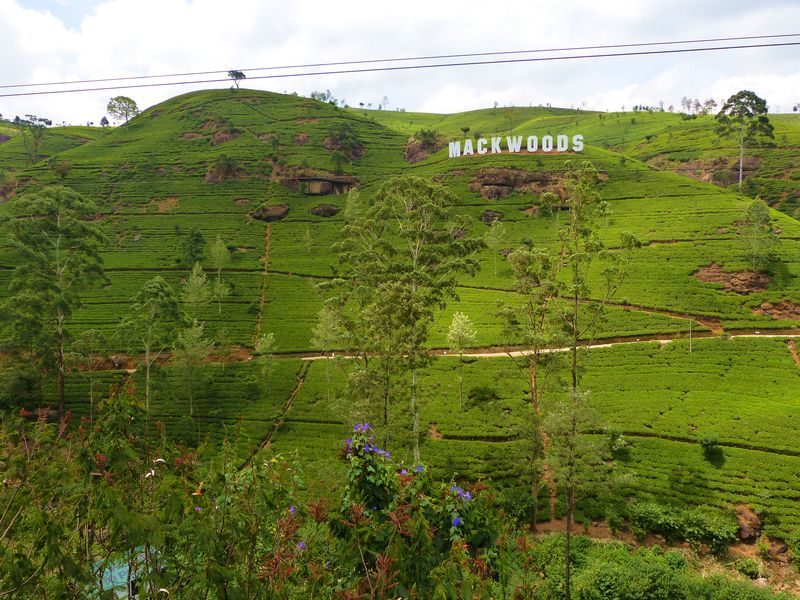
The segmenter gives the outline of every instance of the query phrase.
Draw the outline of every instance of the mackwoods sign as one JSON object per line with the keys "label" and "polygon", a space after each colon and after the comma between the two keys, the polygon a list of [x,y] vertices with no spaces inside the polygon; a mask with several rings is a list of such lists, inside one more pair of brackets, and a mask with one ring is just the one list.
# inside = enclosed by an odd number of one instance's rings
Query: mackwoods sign
{"label": "mackwoods sign", "polygon": [[[533,135],[525,137],[521,136],[514,136],[483,138],[478,138],[473,145],[473,139],[466,139],[462,141],[449,142],[449,158],[479,154],[477,155],[510,153],[519,153],[524,149],[531,154],[538,151],[547,152],[564,152],[568,151],[581,152],[584,147],[583,135],[575,135],[571,137],[564,135],[546,135],[541,137]],[[524,147],[522,141],[526,142]]]}

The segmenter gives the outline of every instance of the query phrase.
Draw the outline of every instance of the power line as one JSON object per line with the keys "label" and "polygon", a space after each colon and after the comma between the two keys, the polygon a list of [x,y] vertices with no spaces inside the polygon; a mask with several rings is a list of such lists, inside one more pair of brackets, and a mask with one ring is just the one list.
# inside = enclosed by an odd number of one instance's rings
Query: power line
{"label": "power line", "polygon": [[[642,47],[736,41],[800,37],[800,34],[776,34],[772,35],[744,36],[635,43],[598,45],[535,49],[452,54],[345,61],[312,63],[236,69],[240,71],[255,72],[275,70],[340,66],[348,66],[366,64],[466,58],[571,51]],[[213,70],[179,73],[76,80],[55,82],[12,84],[0,85],[0,89],[112,82],[174,77],[190,77],[226,73],[230,70]]]}
{"label": "power line", "polygon": [[[775,47],[798,46],[800,42],[782,42],[763,44],[748,44],[740,45],[641,51],[594,54],[570,55],[546,57],[504,59],[500,60],[454,62],[444,63],[375,67],[359,69],[348,69],[267,75],[262,75],[249,78],[250,80],[291,78],[330,75],[353,74],[456,67],[575,60],[582,60],[596,58],[609,58],[689,53]],[[113,86],[32,92],[23,92],[0,94],[0,98],[100,91],[212,83],[229,82],[229,78],[212,79]]]}

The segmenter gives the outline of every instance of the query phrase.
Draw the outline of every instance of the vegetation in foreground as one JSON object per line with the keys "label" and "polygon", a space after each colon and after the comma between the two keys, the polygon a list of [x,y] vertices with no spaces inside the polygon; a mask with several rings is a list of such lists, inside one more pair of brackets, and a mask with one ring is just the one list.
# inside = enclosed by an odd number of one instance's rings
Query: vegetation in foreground
{"label": "vegetation in foreground", "polygon": [[[539,539],[517,529],[496,505],[496,496],[484,486],[434,482],[424,464],[399,465],[387,450],[379,447],[369,424],[357,424],[339,451],[347,470],[342,493],[332,501],[303,499],[302,456],[292,463],[277,455],[240,464],[226,446],[220,454],[193,452],[168,442],[162,425],[151,439],[142,435],[145,412],[129,387],[119,389],[98,407],[97,419],[70,428],[69,414],[59,424],[16,417],[5,419],[0,430],[6,477],[0,490],[0,592],[12,597],[65,598],[112,598],[130,588],[147,598],[532,598],[563,598],[566,592],[563,540],[558,535]],[[729,574],[699,575],[692,553],[656,548],[632,550],[619,542],[599,543],[580,536],[573,538],[571,591],[579,598],[763,599],[780,597]],[[753,577],[761,574],[758,560],[735,567]]]}

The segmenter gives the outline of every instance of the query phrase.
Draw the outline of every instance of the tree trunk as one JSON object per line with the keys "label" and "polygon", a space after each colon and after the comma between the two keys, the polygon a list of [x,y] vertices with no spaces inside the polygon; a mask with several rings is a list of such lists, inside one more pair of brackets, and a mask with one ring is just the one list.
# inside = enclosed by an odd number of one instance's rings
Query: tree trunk
{"label": "tree trunk", "polygon": [[[149,444],[149,419],[150,391],[150,371],[151,367],[150,350],[149,344],[145,348],[145,401],[145,438],[148,444]],[[149,445],[148,446],[149,451]]]}
{"label": "tree trunk", "polygon": [[738,191],[741,195],[742,191],[743,167],[744,141],[744,137],[743,132],[740,136],[740,146],[739,169],[739,174]]}
{"label": "tree trunk", "polygon": [[415,363],[412,367],[412,389],[411,400],[412,422],[413,444],[413,449],[414,463],[418,465],[420,461],[419,424],[419,419],[417,403],[417,368]]}
{"label": "tree trunk", "polygon": [[389,443],[389,411],[390,385],[390,379],[391,375],[390,370],[390,363],[387,359],[385,369],[385,378],[383,404],[383,430],[384,434],[383,439],[383,443],[384,449],[388,449]]}
{"label": "tree trunk", "polygon": [[565,596],[566,600],[570,600],[571,596],[571,546],[572,518],[573,514],[572,507],[574,503],[574,487],[568,484],[567,491],[567,501],[566,524],[565,545],[566,549],[565,560]]}
{"label": "tree trunk", "polygon": [[64,346],[64,339],[63,322],[64,316],[60,312],[57,316],[56,325],[57,364],[58,378],[58,391],[60,412],[63,418],[65,399],[65,369]]}
{"label": "tree trunk", "polygon": [[460,352],[459,357],[460,361],[459,362],[459,407],[460,411],[463,411],[463,352]]}
{"label": "tree trunk", "polygon": [[531,473],[532,477],[531,490],[533,501],[530,518],[530,530],[535,533],[537,532],[538,514],[538,497],[540,486],[539,475],[538,470],[535,465],[536,458],[535,453],[532,458]]}

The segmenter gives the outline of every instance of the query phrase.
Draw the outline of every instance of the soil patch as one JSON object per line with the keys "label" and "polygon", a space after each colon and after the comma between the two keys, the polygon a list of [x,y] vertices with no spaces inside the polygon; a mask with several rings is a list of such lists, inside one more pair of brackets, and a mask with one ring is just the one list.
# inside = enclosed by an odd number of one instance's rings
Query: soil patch
{"label": "soil patch", "polygon": [[770,316],[774,319],[779,320],[793,320],[800,321],[800,305],[784,300],[779,303],[774,304],[767,302],[762,303],[759,307],[753,310],[753,314]]}
{"label": "soil patch", "polygon": [[538,205],[534,205],[520,210],[522,211],[522,212],[529,216],[533,217],[537,216],[540,210],[540,208]]}
{"label": "soil patch", "polygon": [[800,367],[800,353],[798,353],[797,345],[795,340],[789,340],[787,344],[793,359],[796,364]]}
{"label": "soil patch", "polygon": [[505,197],[513,192],[518,191],[526,193],[541,194],[545,192],[552,192],[558,195],[562,200],[566,199],[567,195],[559,177],[550,172],[538,171],[531,171],[515,168],[486,167],[477,171],[473,180],[469,185],[469,189],[480,194],[482,198],[494,200]]}
{"label": "soil patch", "polygon": [[321,204],[317,206],[310,209],[309,211],[312,215],[324,217],[332,217],[336,215],[341,209],[331,204]]}
{"label": "soil patch", "polygon": [[309,138],[308,134],[304,133],[300,133],[293,138],[293,143],[296,145],[302,145],[306,144],[309,140]]}
{"label": "soil patch", "polygon": [[251,203],[249,199],[243,198],[238,198],[234,200],[234,205],[240,207],[247,206]]}
{"label": "soil patch", "polygon": [[210,145],[215,146],[229,141],[233,139],[238,136],[238,132],[234,131],[218,131],[213,134],[210,140]]}
{"label": "soil patch", "polygon": [[413,136],[408,139],[405,150],[404,157],[406,162],[413,164],[421,161],[427,158],[432,154],[444,147],[443,139],[437,138],[435,143],[426,143]]}
{"label": "soil patch", "polygon": [[186,132],[188,133],[184,133],[181,137],[185,139],[191,140],[201,138],[203,138],[203,135],[195,132]]}
{"label": "soil patch", "polygon": [[251,213],[252,218],[266,222],[270,222],[284,219],[288,215],[289,209],[288,205],[284,204],[280,204],[276,205],[271,205],[263,206]]}
{"label": "soil patch", "polygon": [[152,206],[156,208],[158,213],[162,213],[171,212],[175,210],[179,205],[179,201],[178,197],[174,196],[170,196],[159,200],[153,199],[150,201],[149,206]]}
{"label": "soil patch", "polygon": [[494,221],[498,221],[503,219],[504,213],[499,211],[489,210],[485,210],[480,217],[481,221],[489,225]]}
{"label": "soil patch", "polygon": [[437,429],[436,424],[433,423],[429,425],[428,432],[428,437],[432,439],[443,439],[443,436],[439,430]]}
{"label": "soil patch", "polygon": [[720,283],[724,284],[725,291],[746,294],[765,290],[773,277],[765,273],[749,271],[733,272],[727,272],[723,271],[722,266],[712,263],[695,271],[694,276],[701,281],[706,282]]}
{"label": "soil patch", "polygon": [[363,155],[364,149],[363,144],[357,143],[348,144],[347,146],[343,145],[342,140],[335,136],[330,136],[323,139],[323,146],[326,150],[333,151],[341,151],[350,162],[354,162],[360,159]]}

